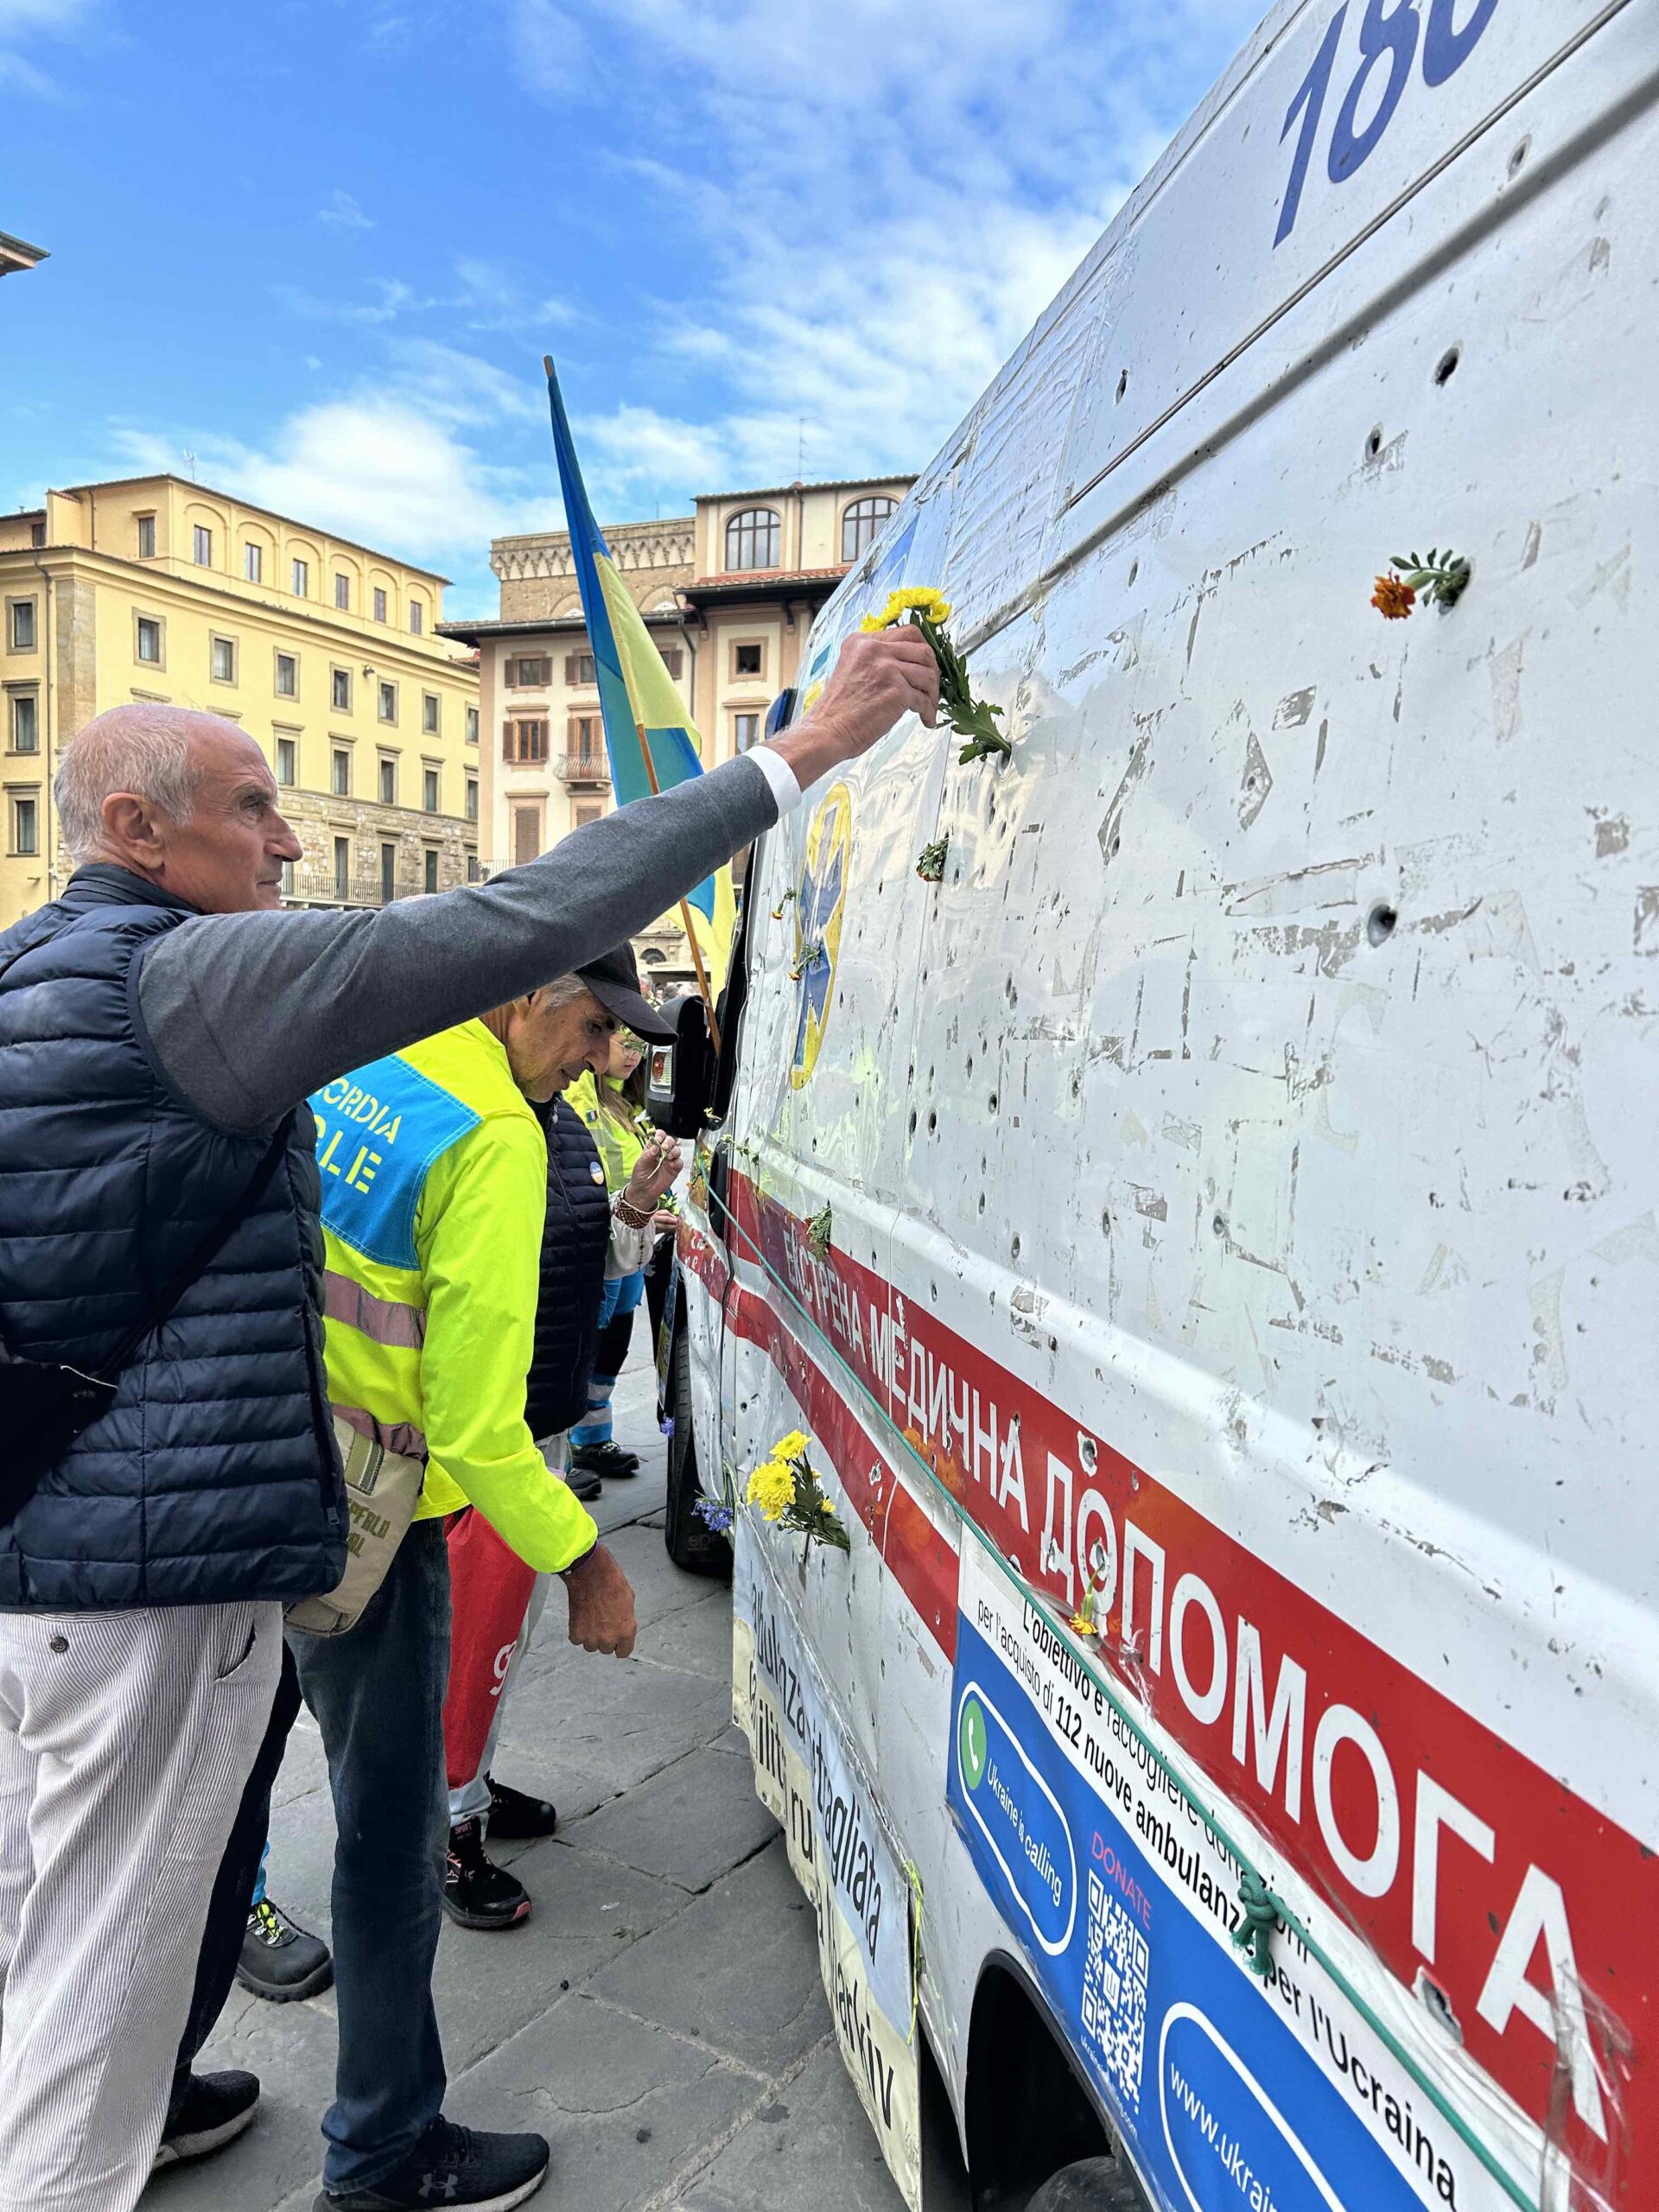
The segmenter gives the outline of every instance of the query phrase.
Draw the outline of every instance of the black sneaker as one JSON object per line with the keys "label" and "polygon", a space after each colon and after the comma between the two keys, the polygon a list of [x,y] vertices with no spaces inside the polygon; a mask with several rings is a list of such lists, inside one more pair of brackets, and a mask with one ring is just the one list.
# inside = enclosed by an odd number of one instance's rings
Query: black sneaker
{"label": "black sneaker", "polygon": [[473,1929],[490,1930],[514,1926],[529,1916],[532,1903],[523,1885],[508,1871],[493,1864],[484,1853],[480,1819],[474,1815],[450,1828],[442,1897],[443,1909],[456,1923]]}
{"label": "black sneaker", "polygon": [[602,1478],[597,1474],[585,1474],[573,1470],[564,1477],[567,1488],[582,1503],[590,1503],[601,1495],[602,1489]]}
{"label": "black sneaker", "polygon": [[307,1999],[330,1986],[334,1979],[333,1960],[327,1944],[302,1929],[266,1897],[251,1910],[236,1972],[236,1980],[244,1987],[274,2004]]}
{"label": "black sneaker", "polygon": [[549,2144],[540,2135],[480,2133],[439,2119],[431,2125],[413,2153],[372,2187],[333,2194],[326,2190],[316,2197],[312,2212],[431,2212],[434,2207],[468,2208],[468,2212],[510,2212],[535,2193],[546,2176],[550,2157]]}
{"label": "black sneaker", "polygon": [[261,2094],[258,2077],[242,2070],[232,2069],[204,2075],[189,2074],[175,2088],[163,2131],[153,2163],[153,2171],[194,2161],[221,2148],[240,2135],[253,2122]]}
{"label": "black sneaker", "polygon": [[607,1440],[598,1444],[576,1446],[570,1450],[569,1464],[571,1468],[612,1478],[625,1478],[637,1476],[641,1462],[637,1455],[624,1450],[613,1441]]}
{"label": "black sneaker", "polygon": [[551,1802],[496,1783],[492,1776],[486,1776],[491,1802],[487,1828],[492,1838],[515,1839],[543,1837],[553,1834],[557,1829],[557,1811]]}

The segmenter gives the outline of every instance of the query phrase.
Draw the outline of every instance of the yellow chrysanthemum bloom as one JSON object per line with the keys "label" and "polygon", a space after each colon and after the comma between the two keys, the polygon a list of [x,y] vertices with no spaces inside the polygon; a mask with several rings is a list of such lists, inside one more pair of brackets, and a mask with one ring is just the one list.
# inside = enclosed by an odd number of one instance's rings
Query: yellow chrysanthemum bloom
{"label": "yellow chrysanthemum bloom", "polygon": [[936,588],[912,587],[899,589],[891,594],[885,612],[885,619],[889,624],[895,621],[912,608],[923,613],[937,626],[947,620],[952,611],[951,604]]}
{"label": "yellow chrysanthemum bloom", "polygon": [[863,633],[874,633],[890,626],[892,617],[871,614],[863,618],[859,624],[859,631]]}
{"label": "yellow chrysanthemum bloom", "polygon": [[785,1460],[805,1454],[809,1449],[809,1440],[805,1433],[798,1430],[787,1433],[774,1445],[771,1456],[773,1459]]}
{"label": "yellow chrysanthemum bloom", "polygon": [[747,1501],[758,1507],[768,1522],[777,1522],[793,1502],[795,1485],[792,1472],[780,1461],[774,1459],[763,1462],[754,1469],[749,1479],[747,1492]]}

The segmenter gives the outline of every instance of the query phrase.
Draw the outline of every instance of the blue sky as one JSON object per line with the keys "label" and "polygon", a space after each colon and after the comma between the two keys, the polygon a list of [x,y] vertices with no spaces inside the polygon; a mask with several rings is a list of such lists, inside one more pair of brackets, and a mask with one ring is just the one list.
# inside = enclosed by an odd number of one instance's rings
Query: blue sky
{"label": "blue sky", "polygon": [[439,568],[456,580],[450,613],[493,612],[490,535],[560,524],[538,357],[554,352],[601,519],[683,512],[692,493],[794,478],[913,467],[925,462],[1250,30],[1266,0],[970,0],[930,9],[861,0],[0,0],[0,227],[50,249],[50,262],[0,285],[0,503],[35,504],[45,486],[171,466],[193,450],[201,480]]}

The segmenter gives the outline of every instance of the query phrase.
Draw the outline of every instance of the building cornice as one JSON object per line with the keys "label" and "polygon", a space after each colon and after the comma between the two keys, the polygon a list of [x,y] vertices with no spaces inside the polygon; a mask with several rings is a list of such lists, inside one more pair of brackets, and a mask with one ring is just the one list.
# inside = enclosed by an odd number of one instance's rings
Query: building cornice
{"label": "building cornice", "polygon": [[[508,620],[447,621],[435,626],[437,634],[476,645],[498,640],[532,638],[551,634],[565,636],[586,635],[586,620],[578,615]],[[641,618],[649,628],[683,629],[687,617],[682,610],[655,609],[642,613]]]}
{"label": "building cornice", "polygon": [[286,529],[324,539],[336,546],[433,584],[447,587],[454,581],[438,572],[428,570],[403,557],[346,537],[321,524],[269,510],[235,493],[178,476],[171,472],[160,472],[130,479],[103,480],[79,486],[51,487],[58,496],[79,499],[83,493],[130,490],[143,485],[172,484],[186,493],[219,501],[269,523],[279,524]]}

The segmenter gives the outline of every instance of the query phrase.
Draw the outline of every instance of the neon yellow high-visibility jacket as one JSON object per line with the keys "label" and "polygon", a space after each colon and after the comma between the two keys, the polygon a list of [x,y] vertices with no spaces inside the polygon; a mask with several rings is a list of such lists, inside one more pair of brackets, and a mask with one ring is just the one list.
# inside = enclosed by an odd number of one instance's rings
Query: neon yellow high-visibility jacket
{"label": "neon yellow high-visibility jacket", "polygon": [[[567,1101],[582,1118],[594,1137],[603,1166],[609,1191],[613,1197],[625,1187],[644,1148],[645,1141],[633,1125],[632,1112],[624,1119],[601,1104],[598,1079],[589,1069],[566,1090]],[[602,1078],[607,1092],[620,1093],[621,1079],[607,1076]]]}
{"label": "neon yellow high-visibility jacket", "polygon": [[532,1349],[546,1195],[546,1145],[535,1115],[514,1084],[504,1046],[475,1019],[341,1077],[314,1095],[326,1250],[326,1366],[335,1414],[389,1447],[428,1460],[417,1518],[435,1517],[474,1503],[519,1558],[539,1571],[561,1571],[594,1546],[596,1524],[564,1483],[550,1473],[524,1422],[525,1381]]}

